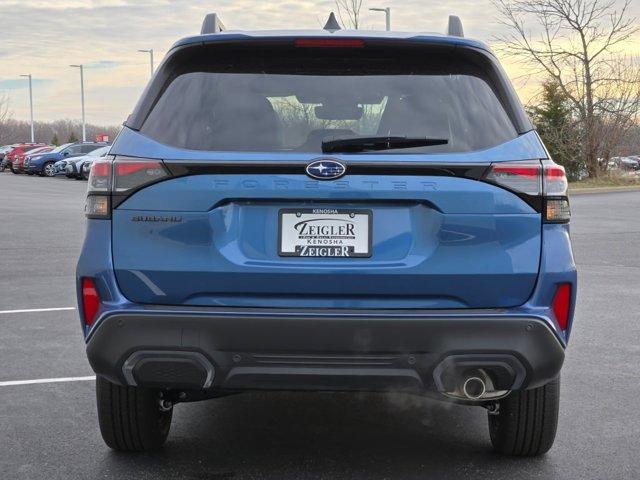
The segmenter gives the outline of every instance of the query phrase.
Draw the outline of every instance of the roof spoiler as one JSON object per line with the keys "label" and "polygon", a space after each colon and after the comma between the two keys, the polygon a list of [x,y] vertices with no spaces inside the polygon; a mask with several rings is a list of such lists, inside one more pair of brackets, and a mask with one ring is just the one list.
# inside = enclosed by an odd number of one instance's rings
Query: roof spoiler
{"label": "roof spoiler", "polygon": [[201,29],[201,34],[216,34],[226,30],[226,28],[216,13],[211,13],[206,15],[203,21]]}
{"label": "roof spoiler", "polygon": [[449,36],[464,37],[462,22],[458,16],[450,15],[448,21],[448,25],[446,33]]}

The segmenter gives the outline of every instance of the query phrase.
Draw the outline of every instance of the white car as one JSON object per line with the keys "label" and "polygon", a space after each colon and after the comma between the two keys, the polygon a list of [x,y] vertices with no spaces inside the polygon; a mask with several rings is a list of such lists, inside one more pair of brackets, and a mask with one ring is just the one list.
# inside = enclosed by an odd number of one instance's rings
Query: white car
{"label": "white car", "polygon": [[84,176],[83,171],[84,171],[83,166],[86,164],[92,164],[95,159],[106,156],[110,149],[110,145],[106,145],[95,150],[86,155],[68,160],[66,164],[66,175],[68,178],[85,179],[89,178]]}

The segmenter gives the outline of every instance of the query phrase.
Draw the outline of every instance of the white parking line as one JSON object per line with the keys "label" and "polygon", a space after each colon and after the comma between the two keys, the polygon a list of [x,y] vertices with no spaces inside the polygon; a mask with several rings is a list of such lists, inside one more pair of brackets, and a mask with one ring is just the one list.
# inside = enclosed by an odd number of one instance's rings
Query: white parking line
{"label": "white parking line", "polygon": [[95,376],[88,376],[86,377],[66,377],[60,378],[38,379],[30,380],[10,381],[6,381],[0,382],[0,387],[7,386],[29,385],[36,384],[61,383],[70,382],[91,381],[95,380]]}
{"label": "white parking line", "polygon": [[8,314],[29,313],[47,312],[62,311],[67,311],[76,310],[76,307],[62,307],[60,308],[49,308],[31,309],[9,310],[0,310],[0,314]]}

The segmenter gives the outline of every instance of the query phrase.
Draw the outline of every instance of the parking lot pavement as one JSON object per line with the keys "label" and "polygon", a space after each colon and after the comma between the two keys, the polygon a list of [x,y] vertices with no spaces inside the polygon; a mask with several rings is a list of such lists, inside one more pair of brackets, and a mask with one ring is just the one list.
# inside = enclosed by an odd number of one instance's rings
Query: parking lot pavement
{"label": "parking lot pavement", "polygon": [[[571,346],[563,373],[561,417],[555,448],[544,458],[519,460],[496,456],[490,452],[485,413],[479,409],[449,405],[413,397],[393,395],[258,393],[240,395],[203,403],[178,405],[167,447],[154,455],[128,455],[111,452],[103,445],[97,428],[92,381],[3,386],[2,381],[91,376],[84,354],[76,311],[0,313],[0,433],[0,470],[2,478],[55,479],[132,478],[141,479],[298,479],[315,478],[460,479],[464,478],[519,479],[637,479],[640,468],[640,383],[637,376],[640,363],[640,254],[640,192],[583,195],[572,200],[574,215],[572,230],[576,258],[580,271],[579,301]],[[18,176],[0,173],[0,238],[3,248],[0,263],[0,311],[74,306],[73,270],[82,241],[84,182]]]}

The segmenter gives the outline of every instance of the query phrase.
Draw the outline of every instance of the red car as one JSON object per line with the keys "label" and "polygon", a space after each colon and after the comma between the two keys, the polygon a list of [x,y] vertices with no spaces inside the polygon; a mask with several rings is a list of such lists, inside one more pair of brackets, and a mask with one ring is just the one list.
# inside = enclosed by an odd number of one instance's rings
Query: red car
{"label": "red car", "polygon": [[10,168],[13,173],[21,173],[23,169],[23,165],[25,154],[32,151],[36,149],[36,148],[47,147],[47,145],[42,143],[22,143],[24,144],[19,144],[15,147],[6,155],[5,162]]}

